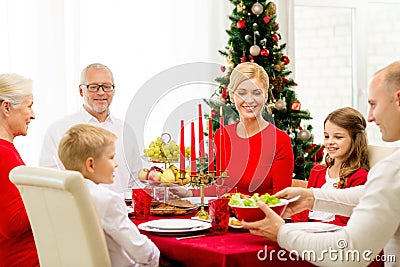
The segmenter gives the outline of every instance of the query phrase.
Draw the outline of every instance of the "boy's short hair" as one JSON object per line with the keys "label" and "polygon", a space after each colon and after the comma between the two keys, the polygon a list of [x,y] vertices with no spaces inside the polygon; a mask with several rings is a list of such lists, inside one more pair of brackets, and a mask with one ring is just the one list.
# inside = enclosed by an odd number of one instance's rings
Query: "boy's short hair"
{"label": "boy's short hair", "polygon": [[92,157],[95,159],[101,156],[105,147],[109,146],[115,143],[117,136],[111,132],[103,128],[87,124],[77,124],[69,129],[65,134],[61,140],[58,149],[58,154],[61,161],[66,169],[69,170],[82,171],[82,168],[87,158]]}

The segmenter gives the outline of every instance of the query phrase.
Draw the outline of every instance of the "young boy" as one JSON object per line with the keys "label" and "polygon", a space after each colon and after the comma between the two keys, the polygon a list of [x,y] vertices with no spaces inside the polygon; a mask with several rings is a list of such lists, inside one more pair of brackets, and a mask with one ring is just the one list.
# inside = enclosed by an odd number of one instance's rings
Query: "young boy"
{"label": "young boy", "polygon": [[158,266],[160,253],[158,249],[150,239],[140,233],[134,223],[129,220],[124,200],[120,195],[98,184],[109,184],[113,183],[115,174],[115,169],[118,165],[114,159],[115,153],[115,145],[116,135],[102,128],[87,124],[79,124],[70,128],[63,137],[59,145],[58,151],[59,157],[67,170],[73,170],[81,172],[83,176],[93,199],[100,222],[104,230],[107,244],[111,260],[113,266],[134,266],[139,265],[154,266]]}

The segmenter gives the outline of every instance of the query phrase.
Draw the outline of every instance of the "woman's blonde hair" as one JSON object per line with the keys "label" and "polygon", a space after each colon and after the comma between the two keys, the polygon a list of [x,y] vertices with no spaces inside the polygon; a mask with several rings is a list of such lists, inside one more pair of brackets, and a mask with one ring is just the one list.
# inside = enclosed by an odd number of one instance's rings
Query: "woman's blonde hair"
{"label": "woman's blonde hair", "polygon": [[82,171],[83,166],[88,157],[92,157],[96,159],[100,157],[104,151],[105,148],[115,143],[117,136],[106,129],[88,124],[79,124],[70,128],[65,134],[61,140],[58,149],[58,154],[61,161],[66,169],[69,170]]}
{"label": "woman's blonde hair", "polygon": [[[341,165],[339,174],[340,178],[338,188],[343,188],[346,184],[347,178],[361,167],[369,171],[368,144],[366,130],[366,120],[360,112],[350,107],[346,107],[344,108],[338,109],[330,113],[326,118],[324,122],[324,127],[327,121],[329,121],[338,126],[347,130],[351,138],[351,143],[349,151],[346,156]],[[325,161],[328,167],[334,165],[334,159],[330,158],[328,153],[325,158]]]}
{"label": "woman's blonde hair", "polygon": [[265,90],[268,90],[269,86],[269,78],[267,73],[264,68],[257,64],[257,63],[250,62],[246,62],[237,65],[232,72],[230,76],[229,91],[233,93],[243,81],[255,78],[261,81],[263,85]]}
{"label": "woman's blonde hair", "polygon": [[17,106],[22,103],[26,96],[28,96],[32,94],[33,81],[30,79],[14,73],[9,73],[5,74],[0,74],[0,102],[5,101],[9,102],[13,106]]}

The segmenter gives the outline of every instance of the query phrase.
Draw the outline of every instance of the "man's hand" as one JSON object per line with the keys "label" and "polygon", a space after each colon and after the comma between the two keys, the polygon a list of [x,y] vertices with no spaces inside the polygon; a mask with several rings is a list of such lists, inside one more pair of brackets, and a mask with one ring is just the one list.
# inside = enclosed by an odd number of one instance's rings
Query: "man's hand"
{"label": "man's hand", "polygon": [[313,193],[311,189],[309,189],[298,187],[288,187],[276,193],[275,196],[279,198],[289,199],[300,195],[300,199],[291,203],[290,202],[285,211],[282,215],[283,218],[287,218],[294,214],[295,214],[308,209],[312,209],[314,204],[314,197]]}
{"label": "man's hand", "polygon": [[264,219],[254,222],[248,222],[242,221],[241,223],[244,228],[249,229],[251,234],[264,237],[265,239],[270,240],[276,242],[278,233],[281,226],[285,223],[283,219],[271,209],[268,206],[268,205],[261,201],[257,203],[261,210],[265,213],[266,217]]}

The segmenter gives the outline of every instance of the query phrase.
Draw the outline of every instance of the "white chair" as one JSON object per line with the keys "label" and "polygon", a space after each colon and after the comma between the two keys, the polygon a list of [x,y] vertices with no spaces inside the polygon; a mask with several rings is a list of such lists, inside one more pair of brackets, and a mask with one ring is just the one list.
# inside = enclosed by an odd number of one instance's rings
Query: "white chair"
{"label": "white chair", "polygon": [[19,188],[31,224],[41,267],[56,267],[61,266],[66,267],[75,266],[90,267],[111,266],[110,259],[103,230],[101,226],[89,192],[81,174],[74,171],[63,171],[46,168],[20,166],[13,169],[10,173],[10,180]]}
{"label": "white chair", "polygon": [[368,145],[368,150],[369,164],[371,169],[376,163],[385,158],[399,149],[400,147],[376,146],[378,145]]}

